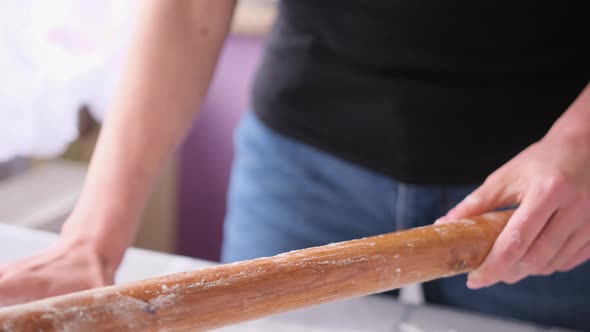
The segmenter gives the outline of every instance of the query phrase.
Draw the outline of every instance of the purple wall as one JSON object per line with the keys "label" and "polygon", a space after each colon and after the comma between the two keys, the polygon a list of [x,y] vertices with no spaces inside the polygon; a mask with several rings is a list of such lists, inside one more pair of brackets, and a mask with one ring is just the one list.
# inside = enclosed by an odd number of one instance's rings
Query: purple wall
{"label": "purple wall", "polygon": [[177,253],[215,261],[219,259],[228,182],[233,154],[233,132],[241,116],[249,104],[250,83],[261,55],[262,40],[234,36],[229,38],[222,53],[210,91],[200,114],[180,151],[178,206],[178,224]]}

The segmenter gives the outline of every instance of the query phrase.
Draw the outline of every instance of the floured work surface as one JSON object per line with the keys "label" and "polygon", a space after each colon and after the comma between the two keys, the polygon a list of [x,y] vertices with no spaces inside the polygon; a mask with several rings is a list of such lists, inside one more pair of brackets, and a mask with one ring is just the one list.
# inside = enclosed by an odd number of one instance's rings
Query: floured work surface
{"label": "floured work surface", "polygon": [[[216,330],[222,332],[364,332],[370,331],[381,332],[449,332],[453,331],[464,332],[491,332],[500,331],[513,332],[566,331],[555,329],[546,329],[520,322],[505,321],[432,306],[414,306],[403,304],[388,296],[371,296],[357,299],[322,305],[243,324],[223,328]],[[183,257],[136,249],[131,249],[126,256],[117,277],[117,282],[124,282],[197,269],[212,265],[211,263]],[[0,224],[0,264],[30,255],[56,240],[57,236],[53,234]]]}

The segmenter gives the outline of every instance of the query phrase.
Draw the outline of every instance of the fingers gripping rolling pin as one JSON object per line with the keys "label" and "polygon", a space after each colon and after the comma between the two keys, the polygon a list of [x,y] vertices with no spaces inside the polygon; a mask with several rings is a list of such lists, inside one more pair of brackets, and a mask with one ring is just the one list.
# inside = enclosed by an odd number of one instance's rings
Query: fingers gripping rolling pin
{"label": "fingers gripping rolling pin", "polygon": [[476,268],[483,260],[511,214],[507,211],[490,213],[453,223],[419,228],[291,252],[275,256],[219,266],[120,285],[96,289],[0,309],[0,331],[201,331],[314,305],[394,289],[409,284],[464,273]]}

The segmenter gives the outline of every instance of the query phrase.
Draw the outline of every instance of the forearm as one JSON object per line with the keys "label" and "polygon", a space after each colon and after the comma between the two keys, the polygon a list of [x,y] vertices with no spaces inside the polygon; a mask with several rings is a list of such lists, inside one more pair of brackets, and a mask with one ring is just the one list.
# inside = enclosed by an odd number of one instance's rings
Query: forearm
{"label": "forearm", "polygon": [[125,250],[133,240],[139,218],[154,182],[162,166],[180,142],[190,127],[194,115],[204,97],[228,28],[235,0],[152,0],[147,6],[142,17],[120,88],[105,122],[90,166],[82,194],[73,214],[78,216],[69,220],[64,227],[64,232],[89,238],[96,243],[114,265],[118,265]]}
{"label": "forearm", "polygon": [[555,139],[564,139],[576,141],[585,144],[590,142],[590,83],[586,87],[571,105],[568,109],[555,123],[546,135],[546,138]]}

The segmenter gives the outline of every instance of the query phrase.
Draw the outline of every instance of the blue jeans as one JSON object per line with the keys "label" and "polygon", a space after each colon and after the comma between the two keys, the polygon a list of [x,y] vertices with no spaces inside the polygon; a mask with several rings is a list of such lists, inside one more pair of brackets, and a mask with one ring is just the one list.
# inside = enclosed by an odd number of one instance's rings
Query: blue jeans
{"label": "blue jeans", "polygon": [[[222,261],[228,262],[272,255],[287,251],[395,231],[430,224],[474,189],[476,185],[464,186],[411,185],[399,182],[338,158],[275,132],[264,125],[253,115],[249,114],[243,119],[236,136],[236,152],[231,181],[222,255]],[[514,285],[501,284],[475,291],[467,289],[465,275],[431,281],[423,285],[426,301],[489,314],[546,324],[590,331],[590,264],[586,263],[570,273],[558,273],[548,277],[530,277]]]}

